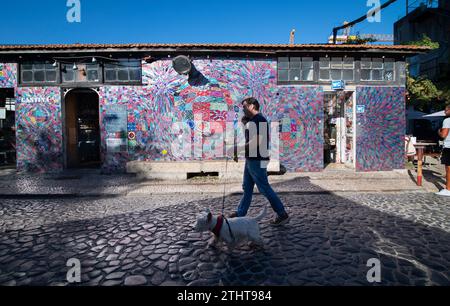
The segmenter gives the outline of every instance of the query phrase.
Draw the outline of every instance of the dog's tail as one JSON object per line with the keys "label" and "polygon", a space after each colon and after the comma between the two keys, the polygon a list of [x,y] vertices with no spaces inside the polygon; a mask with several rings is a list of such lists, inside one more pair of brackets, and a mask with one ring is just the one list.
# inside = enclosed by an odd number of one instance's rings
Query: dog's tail
{"label": "dog's tail", "polygon": [[264,208],[262,212],[258,215],[255,217],[253,218],[257,221],[259,221],[265,216],[267,209],[267,208],[265,205]]}

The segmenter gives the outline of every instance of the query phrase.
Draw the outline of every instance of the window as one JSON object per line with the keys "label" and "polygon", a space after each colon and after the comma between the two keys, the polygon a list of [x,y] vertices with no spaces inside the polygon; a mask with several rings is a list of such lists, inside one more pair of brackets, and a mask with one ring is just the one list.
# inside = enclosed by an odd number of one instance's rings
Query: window
{"label": "window", "polygon": [[96,63],[75,63],[77,69],[73,69],[74,64],[61,64],[61,69],[62,81],[63,83],[88,82],[100,82],[99,76],[101,75],[99,71],[100,71],[100,66]]}
{"label": "window", "polygon": [[141,64],[140,60],[130,59],[122,59],[116,62],[105,63],[104,68],[104,78],[105,82],[117,82],[121,83],[134,82],[140,82],[142,73],[141,68]]}
{"label": "window", "polygon": [[386,81],[390,82],[394,81],[394,59],[372,58],[361,58],[361,81]]}
{"label": "window", "polygon": [[313,71],[314,73],[313,64],[313,57],[278,57],[278,82],[290,82],[309,81],[313,81]]}
{"label": "window", "polygon": [[330,58],[326,57],[324,58],[320,58],[319,67],[319,79],[323,81],[337,80],[354,81],[354,59],[350,57],[346,57],[342,58],[340,57],[336,57]]}
{"label": "window", "polygon": [[57,79],[57,67],[53,67],[53,63],[46,61],[40,62],[25,62],[20,64],[21,78],[21,84],[31,84],[52,83],[56,83]]}

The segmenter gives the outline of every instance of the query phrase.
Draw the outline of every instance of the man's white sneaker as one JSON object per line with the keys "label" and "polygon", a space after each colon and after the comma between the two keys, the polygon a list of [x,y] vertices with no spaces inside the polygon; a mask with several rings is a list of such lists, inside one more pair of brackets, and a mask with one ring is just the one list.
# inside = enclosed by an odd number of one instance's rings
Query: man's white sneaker
{"label": "man's white sneaker", "polygon": [[446,189],[442,189],[442,190],[434,194],[442,196],[449,196],[450,198],[450,190]]}

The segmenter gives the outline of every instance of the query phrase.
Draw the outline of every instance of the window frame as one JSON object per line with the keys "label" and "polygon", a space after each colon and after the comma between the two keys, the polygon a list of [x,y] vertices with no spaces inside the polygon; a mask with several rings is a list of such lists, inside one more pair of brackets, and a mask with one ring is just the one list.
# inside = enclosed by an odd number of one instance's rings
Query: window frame
{"label": "window frame", "polygon": [[[54,67],[52,62],[48,60],[41,60],[37,61],[24,61],[18,63],[19,71],[18,75],[19,79],[19,83],[20,85],[32,87],[33,86],[42,86],[40,85],[50,86],[59,84],[58,74],[59,68],[58,66]],[[24,82],[24,72],[31,72],[31,77],[32,81],[28,82]],[[54,81],[47,81],[46,78],[48,72],[54,72],[55,76]],[[44,77],[42,81],[40,80],[36,82],[35,77],[36,72],[42,72]],[[23,66],[26,65],[30,65],[32,69],[24,69]],[[43,67],[41,68],[34,67],[38,65],[43,65]],[[51,69],[48,67],[51,66]]]}
{"label": "window frame", "polygon": [[[279,85],[306,84],[310,84],[316,82],[315,73],[315,58],[311,56],[277,56],[277,67],[276,71],[277,83]],[[297,71],[298,80],[291,80],[291,71]],[[287,72],[287,79],[284,80],[280,80],[280,71]],[[303,79],[306,71],[311,79]],[[287,67],[283,64],[283,68],[280,68],[280,63],[286,63],[287,63]],[[280,59],[287,59],[287,61],[283,60]],[[304,66],[309,65],[304,68]],[[295,59],[297,60],[290,60]]]}
{"label": "window frame", "polygon": [[[95,85],[102,84],[102,65],[98,63],[97,64],[87,63],[75,63],[78,65],[85,65],[86,79],[87,80],[77,80],[76,74],[75,71],[79,71],[81,69],[75,70],[72,69],[73,64],[70,64],[62,63],[61,62],[59,72],[60,70],[60,84],[64,86],[65,85],[89,84],[93,84]],[[88,79],[89,71],[95,69],[89,69],[86,67],[92,66],[97,65],[97,69],[98,79],[97,81],[91,81]],[[64,80],[64,68],[69,66],[69,70],[74,73],[73,74],[74,76],[72,80]]]}
{"label": "window frame", "polygon": [[[115,59],[111,58],[109,62],[103,62],[93,63],[89,62],[75,61],[75,65],[86,65],[86,80],[76,81],[75,76],[73,80],[68,81],[64,81],[63,70],[64,66],[72,70],[73,63],[66,61],[61,62],[57,60],[57,66],[53,67],[54,60],[46,59],[34,59],[18,61],[17,65],[18,69],[17,73],[18,79],[18,87],[45,87],[56,86],[64,88],[71,87],[84,87],[104,85],[143,85],[143,76],[142,57],[126,58],[124,57]],[[114,62],[121,59],[126,60],[131,62],[135,62],[134,69],[127,70],[130,77],[130,70],[134,70],[139,71],[139,80],[135,80],[121,81],[117,80],[113,81],[107,81],[104,79],[105,73],[105,63]],[[32,71],[32,76],[34,80],[34,76],[33,69],[23,69],[23,65],[29,64],[33,65],[36,64],[47,64],[52,66],[56,72],[56,80],[50,82],[44,81],[34,82],[23,82],[23,72]],[[98,81],[88,81],[89,73],[92,69],[87,69],[93,65],[97,65]],[[44,71],[44,78],[45,76],[45,69]],[[42,69],[36,69],[39,71]]]}
{"label": "window frame", "polygon": [[[398,82],[396,59],[392,57],[387,58],[385,57],[360,57],[360,82],[365,83],[370,83],[397,84]],[[380,71],[382,78],[380,79],[373,79],[373,71]],[[386,76],[386,71],[392,71],[392,79],[387,81]],[[370,79],[363,78],[363,70],[369,71]],[[381,68],[373,67],[374,59],[376,59],[375,63],[381,62]],[[388,70],[386,68],[386,63],[391,63],[392,67]],[[367,67],[364,63],[368,63],[370,59],[370,67]]]}
{"label": "window frame", "polygon": [[[109,63],[108,62],[104,63],[102,71],[103,77],[103,83],[106,84],[142,84],[142,63],[140,59],[119,58],[113,62]],[[139,80],[130,79],[131,75],[130,72],[134,70],[139,70]],[[120,80],[119,75],[120,71],[124,71],[126,70],[128,74],[128,80]],[[111,72],[109,71],[114,71],[117,77],[113,80],[108,80],[106,76],[107,72]],[[120,63],[125,61],[129,63],[136,62],[136,66],[132,66],[122,65]],[[106,67],[110,65],[116,67]],[[124,66],[128,69],[123,69]]]}
{"label": "window frame", "polygon": [[[339,80],[343,80],[347,83],[358,83],[356,69],[357,69],[356,60],[353,56],[349,57],[345,56],[334,56],[332,57],[319,57],[318,61],[319,63],[318,82],[330,82]],[[344,79],[344,78],[345,71],[352,71],[352,80]],[[340,71],[340,78],[336,78],[336,79],[332,77],[333,71]],[[328,79],[322,78],[322,71],[328,71]],[[348,64],[349,59],[351,59],[352,67],[350,68],[346,67],[345,65],[346,59]],[[326,67],[321,65],[326,61],[328,61],[328,65]],[[335,63],[333,68],[333,59],[335,59],[334,63]],[[336,59],[340,59],[337,62]]]}

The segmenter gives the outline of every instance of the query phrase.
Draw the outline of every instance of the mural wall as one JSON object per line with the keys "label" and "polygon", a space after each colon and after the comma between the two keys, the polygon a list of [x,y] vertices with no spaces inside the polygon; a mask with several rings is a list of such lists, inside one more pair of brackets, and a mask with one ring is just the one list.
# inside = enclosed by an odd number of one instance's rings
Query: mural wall
{"label": "mural wall", "polygon": [[13,63],[0,63],[0,88],[15,88],[17,85],[17,65]]}
{"label": "mural wall", "polygon": [[[165,60],[143,65],[143,81],[146,86],[109,86],[100,89],[100,99],[102,130],[102,153],[105,171],[110,172],[124,170],[126,160],[208,160],[223,157],[224,139],[230,137],[228,133],[242,133],[240,101],[244,98],[250,96],[256,97],[262,105],[262,111],[270,121],[276,121],[281,124],[280,143],[280,161],[290,171],[319,171],[323,168],[322,129],[322,88],[318,86],[312,87],[281,87],[276,85],[276,62],[269,60],[216,59],[212,60],[201,59],[192,61],[200,74],[193,77],[180,76],[172,68],[171,61]],[[107,125],[121,116],[107,109],[113,105],[120,105],[127,109],[127,131],[108,131]]]}
{"label": "mural wall", "polygon": [[16,110],[16,134],[17,156],[17,167],[19,171],[46,172],[61,171],[63,168],[61,106],[61,90],[57,87],[46,87],[42,88],[32,87],[20,87],[16,89],[17,93]]}
{"label": "mural wall", "polygon": [[357,87],[356,94],[356,115],[357,119],[356,132],[356,171],[380,171],[398,169],[404,169],[404,143],[405,121],[405,87]]}

